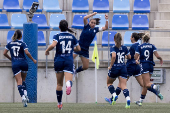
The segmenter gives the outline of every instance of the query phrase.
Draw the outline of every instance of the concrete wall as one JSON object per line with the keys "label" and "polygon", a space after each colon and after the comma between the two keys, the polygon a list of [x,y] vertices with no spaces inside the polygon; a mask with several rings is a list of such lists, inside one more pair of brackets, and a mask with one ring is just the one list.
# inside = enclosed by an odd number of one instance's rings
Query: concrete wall
{"label": "concrete wall", "polygon": [[[72,95],[66,96],[66,92],[65,85],[64,83],[63,90],[63,102],[72,103],[77,103],[75,102],[82,103],[94,103],[95,101],[95,83],[94,68],[89,68],[88,70],[80,73],[78,77],[78,82],[74,81],[71,94]],[[56,93],[56,84],[57,84],[54,70],[51,68],[48,69],[48,74],[46,79],[45,76],[45,68],[38,68],[37,92],[37,101],[40,102],[57,102]],[[16,83],[13,77],[11,68],[9,67],[1,67],[0,70],[1,74],[0,85],[0,102],[21,102],[21,98],[18,92]],[[98,98],[98,102],[101,103],[105,103],[104,97],[109,97],[111,96],[106,85],[107,72],[107,68],[101,68],[97,71],[98,73],[97,77],[98,82],[97,84],[98,88],[97,90]],[[139,85],[134,77],[131,77],[128,82],[127,84],[128,90],[129,88],[131,100],[132,102],[139,99],[140,97],[141,92],[142,88]],[[160,88],[161,92],[164,96],[164,100],[162,101],[161,102],[158,98],[158,102],[165,103],[170,103],[170,100],[169,95],[170,91],[169,87],[170,83],[167,81],[170,81],[170,76],[168,76],[170,73],[170,68],[166,68],[166,79],[165,84],[161,84]],[[156,96],[148,91],[145,101],[146,102],[156,102]],[[118,100],[119,103],[125,103],[125,99],[123,93],[121,93]],[[112,84],[116,87],[118,84],[118,80],[117,80]],[[167,64],[168,67],[170,64]],[[165,67],[166,65],[162,66]]]}

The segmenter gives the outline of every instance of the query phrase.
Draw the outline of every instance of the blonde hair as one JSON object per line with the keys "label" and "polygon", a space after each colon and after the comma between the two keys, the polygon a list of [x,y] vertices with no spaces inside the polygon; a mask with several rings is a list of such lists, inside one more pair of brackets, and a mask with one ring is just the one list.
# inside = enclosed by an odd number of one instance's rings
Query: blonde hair
{"label": "blonde hair", "polygon": [[114,37],[114,42],[115,40],[116,44],[115,46],[118,48],[122,47],[121,46],[122,37],[120,33],[116,33]]}
{"label": "blonde hair", "polygon": [[12,37],[12,41],[16,41],[17,39],[21,39],[19,38],[23,35],[22,34],[20,30],[16,30],[13,36]]}
{"label": "blonde hair", "polygon": [[144,32],[146,33],[143,33],[142,39],[144,40],[142,41],[148,43],[150,39],[150,33],[149,32]]}

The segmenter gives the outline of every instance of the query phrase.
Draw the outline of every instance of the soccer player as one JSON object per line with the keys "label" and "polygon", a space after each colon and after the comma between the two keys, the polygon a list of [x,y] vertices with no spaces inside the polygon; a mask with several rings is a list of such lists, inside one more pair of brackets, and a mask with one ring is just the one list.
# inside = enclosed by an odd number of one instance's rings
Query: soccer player
{"label": "soccer player", "polygon": [[[25,54],[36,64],[37,62],[31,55],[28,50],[27,45],[23,42],[21,41],[22,37],[22,34],[20,30],[16,30],[12,38],[12,41],[7,44],[5,48],[4,53],[3,53],[5,57],[7,57],[11,62],[12,60],[12,70],[17,83],[18,89],[19,92],[22,98],[22,102],[24,107],[27,107],[27,103],[29,100],[27,94],[26,83],[25,81],[28,69],[28,65],[27,60],[25,56]],[[10,51],[11,57],[7,54],[8,52],[9,51]]]}
{"label": "soccer player", "polygon": [[[153,60],[153,53],[156,57],[156,58],[160,60],[160,64],[162,65],[163,64],[163,60],[159,55],[157,51],[157,48],[153,45],[149,43],[150,37],[149,33],[144,33],[142,37],[142,39],[144,43],[141,45],[139,45],[136,49],[135,55],[134,57],[136,61],[140,55],[140,58],[141,70],[144,86],[144,88],[156,93],[161,100],[163,99],[163,97],[160,92],[159,87],[154,84],[150,82],[151,75],[153,74],[154,67],[152,67],[156,65],[155,64]],[[146,93],[141,95],[144,97],[140,98],[140,100],[136,102],[137,103],[135,104],[142,105],[143,99],[145,98],[147,91],[144,92]]]}
{"label": "soccer player", "polygon": [[87,70],[89,66],[89,47],[94,38],[97,32],[98,33],[99,31],[103,31],[108,29],[108,15],[105,15],[106,23],[104,27],[98,28],[100,27],[96,27],[94,26],[99,25],[100,21],[100,19],[98,18],[94,18],[90,19],[90,20],[89,24],[87,19],[97,14],[97,12],[95,12],[93,13],[88,15],[84,17],[84,27],[82,32],[80,36],[79,44],[81,48],[81,51],[77,52],[74,52],[73,57],[74,59],[79,55],[83,64],[83,66],[77,67],[79,68],[75,70],[74,76],[75,78],[76,73],[78,73],[84,70]]}
{"label": "soccer player", "polygon": [[120,33],[117,33],[114,37],[115,44],[116,45],[110,48],[111,62],[110,66],[108,68],[109,70],[107,78],[107,85],[110,92],[112,96],[112,98],[111,99],[105,98],[106,101],[113,105],[115,104],[118,97],[116,94],[114,86],[112,85],[113,83],[116,79],[118,77],[121,90],[123,90],[123,93],[127,101],[126,104],[125,108],[130,108],[130,101],[129,92],[126,85],[127,79],[127,75],[128,75],[125,63],[125,56],[127,56],[127,59],[131,59],[131,57],[128,50],[126,46],[121,45],[122,37]]}
{"label": "soccer player", "polygon": [[63,105],[62,102],[62,95],[63,91],[62,91],[64,75],[65,75],[66,87],[66,93],[68,96],[71,92],[73,68],[73,50],[78,51],[82,50],[81,49],[78,43],[77,44],[77,39],[71,34],[65,31],[68,31],[72,33],[74,33],[73,31],[68,28],[68,24],[66,20],[61,20],[59,24],[60,31],[61,31],[60,33],[53,36],[53,42],[47,49],[45,53],[45,55],[49,55],[49,51],[51,51],[55,46],[56,48],[56,52],[54,60],[54,68],[56,73],[57,83],[56,93],[58,102],[58,109],[60,109],[61,110]]}

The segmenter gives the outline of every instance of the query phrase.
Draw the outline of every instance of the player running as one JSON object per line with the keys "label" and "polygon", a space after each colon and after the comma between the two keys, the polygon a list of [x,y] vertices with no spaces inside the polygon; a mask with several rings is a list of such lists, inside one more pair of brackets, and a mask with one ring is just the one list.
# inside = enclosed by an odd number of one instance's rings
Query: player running
{"label": "player running", "polygon": [[62,102],[62,98],[63,90],[62,92],[63,82],[64,77],[65,75],[66,87],[66,94],[70,96],[72,83],[73,69],[73,50],[76,51],[80,51],[81,49],[78,43],[77,44],[77,39],[71,34],[65,31],[68,31],[72,33],[74,33],[73,31],[68,28],[68,24],[66,20],[61,20],[59,24],[59,27],[61,32],[53,37],[53,42],[47,49],[45,53],[45,55],[49,55],[49,51],[51,51],[55,46],[56,48],[56,52],[54,60],[54,68],[56,73],[57,83],[56,93],[58,102],[58,109],[60,109],[61,110],[63,105]]}

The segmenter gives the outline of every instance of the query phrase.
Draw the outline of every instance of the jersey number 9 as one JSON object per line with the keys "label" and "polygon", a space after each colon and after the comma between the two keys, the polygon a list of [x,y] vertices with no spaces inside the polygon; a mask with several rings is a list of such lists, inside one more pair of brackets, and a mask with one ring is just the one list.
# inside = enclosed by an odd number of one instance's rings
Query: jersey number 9
{"label": "jersey number 9", "polygon": [[149,50],[145,50],[144,54],[146,58],[146,60],[148,60],[150,55],[150,54]]}

